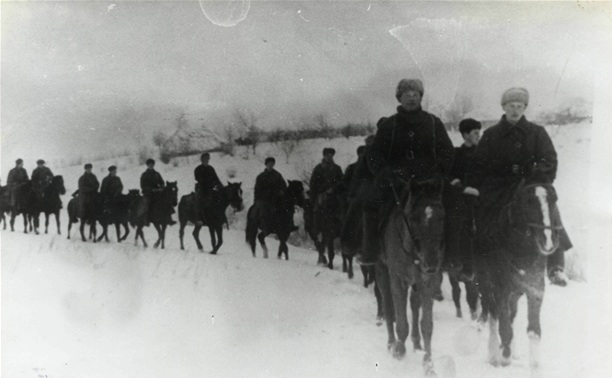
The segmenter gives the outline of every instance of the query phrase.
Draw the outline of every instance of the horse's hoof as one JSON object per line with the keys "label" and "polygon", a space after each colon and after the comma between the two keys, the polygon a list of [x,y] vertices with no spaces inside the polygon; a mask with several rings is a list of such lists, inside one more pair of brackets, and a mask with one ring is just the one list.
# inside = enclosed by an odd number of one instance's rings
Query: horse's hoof
{"label": "horse's hoof", "polygon": [[456,317],[459,318],[463,318],[461,309],[456,309]]}
{"label": "horse's hoof", "polygon": [[354,276],[353,272],[349,272],[348,277],[350,279],[352,279]]}
{"label": "horse's hoof", "polygon": [[211,251],[210,254],[212,255],[216,255],[217,253],[217,251]]}
{"label": "horse's hoof", "polygon": [[406,351],[405,344],[397,341],[393,347],[393,357],[399,360],[399,359],[403,359],[404,355],[405,357]]}
{"label": "horse's hoof", "polygon": [[413,341],[413,350],[415,351],[419,351],[423,350],[422,346],[420,342],[421,341]]}
{"label": "horse's hoof", "polygon": [[333,270],[333,265],[334,264],[330,263],[326,265],[328,266],[327,267],[331,270]]}
{"label": "horse's hoof", "polygon": [[376,320],[376,324],[377,326],[381,326],[383,324],[384,320],[384,319],[381,315],[377,316]]}
{"label": "horse's hoof", "polygon": [[424,373],[425,377],[429,377],[432,378],[437,377],[437,375],[434,369],[434,367],[433,363],[430,358],[426,358],[423,363],[424,369]]}

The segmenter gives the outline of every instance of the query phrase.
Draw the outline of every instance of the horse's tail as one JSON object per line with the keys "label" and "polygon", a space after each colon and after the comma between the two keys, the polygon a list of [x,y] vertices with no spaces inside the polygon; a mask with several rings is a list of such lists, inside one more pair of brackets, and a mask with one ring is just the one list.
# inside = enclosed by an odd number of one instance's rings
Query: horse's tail
{"label": "horse's tail", "polygon": [[256,238],[258,229],[257,220],[255,219],[254,218],[253,214],[254,206],[251,206],[248,211],[247,214],[247,222],[245,235],[246,237],[246,242],[250,245],[254,245]]}

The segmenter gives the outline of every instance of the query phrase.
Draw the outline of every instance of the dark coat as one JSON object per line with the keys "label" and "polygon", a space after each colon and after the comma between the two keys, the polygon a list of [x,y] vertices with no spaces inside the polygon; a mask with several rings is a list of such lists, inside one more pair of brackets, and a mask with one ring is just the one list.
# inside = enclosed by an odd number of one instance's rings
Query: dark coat
{"label": "dark coat", "polygon": [[[556,176],[557,168],[557,155],[551,139],[543,127],[530,122],[523,116],[516,125],[510,124],[503,115],[499,123],[485,130],[476,150],[474,165],[474,174],[467,184],[477,188],[480,193],[480,204],[477,214],[477,225],[479,237],[486,248],[487,227],[494,223],[503,206],[509,202],[512,194],[518,184],[523,179],[537,178],[537,182],[552,184]],[[559,251],[565,251],[573,245],[564,229],[560,235],[560,242]],[[558,209],[554,209],[553,216],[560,217]]]}
{"label": "dark coat", "polygon": [[336,164],[332,162],[328,163],[326,162],[322,162],[316,166],[313,171],[310,182],[310,186],[311,198],[313,198],[319,194],[331,189],[335,189],[342,181],[343,176],[342,169]]}
{"label": "dark coat", "polygon": [[26,169],[22,167],[16,167],[12,169],[9,172],[7,180],[7,186],[10,188],[17,186],[23,183],[28,181],[29,179]]}
{"label": "dark coat", "polygon": [[35,192],[42,192],[42,189],[46,187],[51,181],[54,176],[51,170],[48,167],[44,166],[42,167],[38,167],[33,170],[31,178],[32,183],[32,187]]}
{"label": "dark coat", "polygon": [[367,149],[367,159],[370,170],[377,176],[381,171],[400,170],[409,177],[415,177],[419,179],[428,178],[435,174],[448,175],[452,166],[454,151],[452,143],[440,119],[433,115],[420,109],[408,113],[402,106],[397,107],[397,113],[387,118],[380,123],[372,145]]}
{"label": "dark coat", "polygon": [[93,211],[94,203],[96,194],[100,185],[98,181],[96,176],[92,173],[85,172],[78,180],[78,188],[79,192],[78,196],[79,212],[79,217],[83,218],[93,216]]}
{"label": "dark coat", "polygon": [[205,165],[200,165],[195,168],[194,173],[195,179],[199,186],[200,190],[207,192],[212,190],[216,186],[220,188],[223,187],[222,183],[218,177],[214,168],[210,165],[204,166]]}
{"label": "dark coat", "polygon": [[507,122],[504,115],[498,124],[485,130],[476,150],[474,165],[474,175],[470,180],[470,185],[475,187],[486,196],[488,192],[494,192],[519,182],[523,178],[537,174],[538,178],[545,183],[553,183],[556,176],[557,166],[557,155],[549,135],[543,127],[530,122],[523,116],[515,126]]}
{"label": "dark coat", "polygon": [[112,198],[121,195],[123,189],[123,185],[121,179],[117,176],[111,176],[110,174],[104,178],[101,185],[100,193],[103,197],[108,198]]}
{"label": "dark coat", "polygon": [[462,146],[455,148],[454,161],[451,170],[449,179],[451,181],[458,178],[461,182],[461,188],[465,187],[470,179],[471,174],[472,176],[475,155],[477,147],[475,146],[466,146],[464,143]]}
{"label": "dark coat", "polygon": [[141,190],[144,196],[151,196],[153,189],[160,189],[165,187],[165,183],[162,177],[159,172],[158,172],[153,169],[148,169],[141,175],[140,182]]}
{"label": "dark coat", "polygon": [[265,170],[257,176],[254,191],[254,201],[267,201],[269,202],[274,201],[284,194],[287,189],[287,185],[284,179],[280,173],[274,169],[270,171]]}

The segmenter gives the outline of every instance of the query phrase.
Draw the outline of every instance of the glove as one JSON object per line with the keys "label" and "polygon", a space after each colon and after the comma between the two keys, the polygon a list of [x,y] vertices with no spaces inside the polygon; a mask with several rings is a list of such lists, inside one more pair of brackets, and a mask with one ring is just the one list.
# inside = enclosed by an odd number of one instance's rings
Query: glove
{"label": "glove", "polygon": [[466,187],[463,191],[464,194],[474,196],[478,196],[480,195],[479,191],[475,188],[471,187]]}

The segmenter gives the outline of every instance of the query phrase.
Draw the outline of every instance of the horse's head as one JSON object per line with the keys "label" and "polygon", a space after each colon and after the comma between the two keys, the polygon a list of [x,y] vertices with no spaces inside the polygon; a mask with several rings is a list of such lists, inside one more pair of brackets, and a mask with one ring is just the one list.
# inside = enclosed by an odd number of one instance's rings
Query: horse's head
{"label": "horse's head", "polygon": [[404,207],[404,215],[407,220],[409,228],[414,244],[415,255],[419,259],[422,271],[428,273],[433,273],[439,270],[443,259],[444,243],[444,226],[445,214],[442,202],[443,181],[440,179],[433,179],[420,182],[413,179],[409,184],[407,190],[408,192]]}
{"label": "horse's head", "polygon": [[163,190],[164,200],[165,202],[174,207],[178,204],[178,188],[177,183],[176,181],[172,182],[170,182],[166,181],[166,185]]}
{"label": "horse's head", "polygon": [[228,185],[224,188],[226,195],[226,197],[229,202],[230,206],[236,211],[242,211],[244,208],[243,200],[242,196],[243,192],[241,188],[241,182],[235,183],[228,182]]}
{"label": "horse's head", "polygon": [[63,176],[59,175],[55,176],[54,176],[51,183],[51,187],[52,187],[61,195],[65,195],[66,191],[64,184]]}
{"label": "horse's head", "polygon": [[291,199],[296,205],[303,208],[305,203],[304,189],[303,182],[296,180],[288,180],[287,197]]}
{"label": "horse's head", "polygon": [[508,213],[509,217],[509,222],[512,229],[524,233],[527,238],[531,238],[535,243],[540,253],[545,255],[549,255],[555,252],[559,245],[559,234],[562,229],[556,206],[557,196],[555,189],[551,184],[530,184],[528,185],[520,185],[517,191],[517,197],[515,201],[510,204]]}

